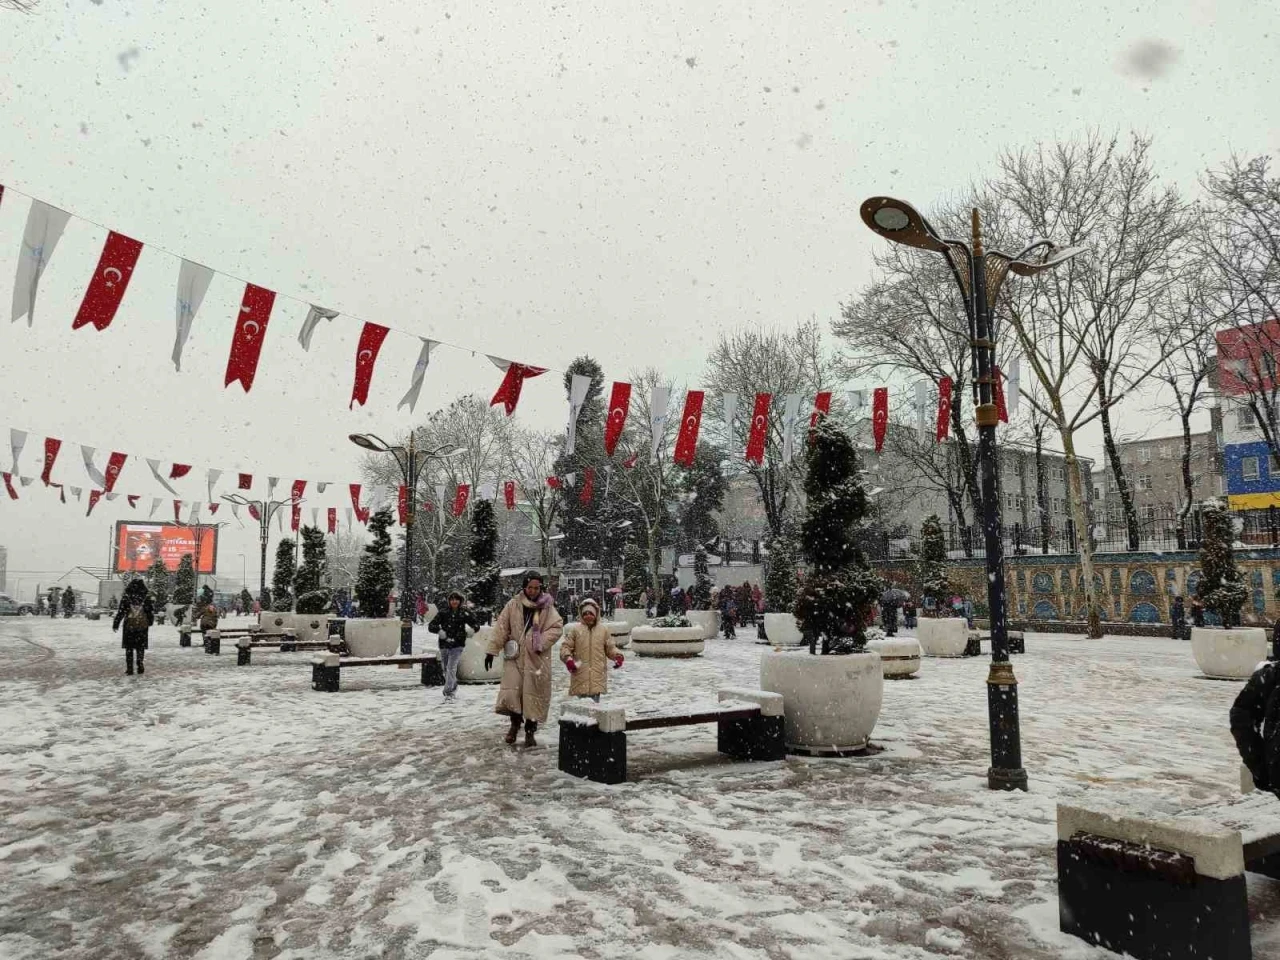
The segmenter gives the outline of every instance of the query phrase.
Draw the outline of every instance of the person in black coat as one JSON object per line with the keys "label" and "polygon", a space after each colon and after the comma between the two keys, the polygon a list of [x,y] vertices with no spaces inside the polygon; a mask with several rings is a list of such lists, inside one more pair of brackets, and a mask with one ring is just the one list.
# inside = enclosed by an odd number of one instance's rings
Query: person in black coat
{"label": "person in black coat", "polygon": [[126,657],[126,675],[133,675],[136,656],[137,674],[144,674],[144,653],[148,646],[148,629],[154,622],[154,611],[145,583],[140,579],[134,579],[127,586],[113,621],[113,631],[119,630],[123,623],[122,644]]}
{"label": "person in black coat", "polygon": [[474,630],[479,626],[475,616],[464,608],[464,596],[455,590],[450,593],[445,606],[441,608],[428,625],[428,631],[437,635],[445,681],[443,696],[452,700],[456,692],[458,664],[467,640],[467,628]]}
{"label": "person in black coat", "polygon": [[1171,618],[1173,634],[1173,639],[1183,639],[1186,623],[1186,616],[1183,598],[1180,595],[1175,597],[1171,609]]}
{"label": "person in black coat", "polygon": [[1280,798],[1280,664],[1267,662],[1260,665],[1237,697],[1230,711],[1230,726],[1243,762],[1249,770],[1258,789],[1273,792]]}

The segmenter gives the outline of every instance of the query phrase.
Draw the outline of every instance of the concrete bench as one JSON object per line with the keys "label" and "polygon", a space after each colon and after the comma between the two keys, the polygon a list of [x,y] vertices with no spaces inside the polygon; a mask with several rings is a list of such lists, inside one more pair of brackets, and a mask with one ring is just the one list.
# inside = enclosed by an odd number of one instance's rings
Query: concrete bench
{"label": "concrete bench", "polygon": [[[250,635],[237,638],[235,644],[237,651],[237,665],[251,665],[253,650],[259,650],[285,653],[304,651],[309,652],[319,650],[332,651],[340,641],[337,637],[322,641],[300,641],[294,636],[284,636],[261,639]],[[287,634],[293,634],[296,632],[291,630]]]}
{"label": "concrete bench", "polygon": [[247,632],[239,630],[225,632],[220,629],[203,632],[203,646],[206,654],[216,655],[220,654],[220,644],[222,639],[235,639],[237,642],[245,637],[249,639],[271,637],[283,643],[293,640],[296,636],[296,632],[290,628],[279,634],[267,635],[255,629]]}
{"label": "concrete bench", "polygon": [[627,732],[706,723],[717,723],[719,752],[738,760],[765,761],[786,759],[782,695],[758,690],[727,688],[719,690],[717,704],[659,713],[639,712],[628,718],[624,706],[601,706],[590,701],[564,704],[560,718],[559,769],[574,776],[606,784],[625,783],[627,771]]}
{"label": "concrete bench", "polygon": [[1093,944],[1143,960],[1247,960],[1252,957],[1245,870],[1280,879],[1280,801],[1270,793],[1258,793],[1170,816],[1059,805],[1057,857],[1061,930]]}
{"label": "concrete bench", "polygon": [[[230,639],[241,636],[255,636],[261,632],[261,628],[255,626],[241,627],[218,628],[218,632],[221,639]],[[179,647],[192,647],[191,637],[193,633],[205,633],[197,625],[189,624],[178,625],[179,639]]]}
{"label": "concrete bench", "polygon": [[[973,630],[969,632],[967,644],[964,653],[965,657],[981,656],[983,644],[990,645],[990,632]],[[1021,631],[1015,631],[1009,630],[1007,634],[1009,654],[1025,654],[1025,633]]]}
{"label": "concrete bench", "polygon": [[354,667],[391,665],[402,666],[421,664],[421,684],[425,686],[442,686],[444,682],[443,669],[437,654],[402,655],[362,658],[341,656],[335,652],[312,657],[312,689],[324,692],[337,692],[340,688],[340,670]]}

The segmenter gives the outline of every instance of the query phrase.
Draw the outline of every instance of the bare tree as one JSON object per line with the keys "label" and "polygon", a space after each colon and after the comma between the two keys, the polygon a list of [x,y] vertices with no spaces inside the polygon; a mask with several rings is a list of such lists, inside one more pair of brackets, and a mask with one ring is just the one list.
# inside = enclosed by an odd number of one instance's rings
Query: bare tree
{"label": "bare tree", "polygon": [[521,429],[512,431],[507,456],[512,476],[516,483],[519,507],[529,518],[539,545],[540,565],[548,568],[551,564],[551,540],[559,520],[563,501],[563,491],[548,485],[548,478],[552,476],[562,443],[558,434]]}
{"label": "bare tree", "polygon": [[21,13],[29,13],[34,11],[38,4],[38,0],[0,0],[0,9],[6,9]]}

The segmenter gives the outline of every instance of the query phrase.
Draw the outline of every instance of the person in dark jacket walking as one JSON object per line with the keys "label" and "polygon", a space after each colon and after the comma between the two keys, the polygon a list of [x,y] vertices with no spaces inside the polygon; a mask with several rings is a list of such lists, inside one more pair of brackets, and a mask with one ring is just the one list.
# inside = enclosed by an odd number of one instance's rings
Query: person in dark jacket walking
{"label": "person in dark jacket walking", "polygon": [[1173,633],[1173,639],[1183,639],[1186,622],[1186,616],[1183,598],[1180,595],[1174,598],[1170,613]]}
{"label": "person in dark jacket walking", "polygon": [[1236,699],[1230,711],[1230,726],[1243,762],[1249,770],[1258,789],[1273,792],[1280,798],[1280,663],[1266,662],[1259,666]]}
{"label": "person in dark jacket walking", "polygon": [[134,578],[127,586],[113,621],[113,631],[118,630],[123,623],[122,644],[126,658],[126,675],[133,675],[136,656],[137,674],[144,674],[144,653],[148,646],[148,629],[154,622],[154,613],[152,603],[143,580]]}
{"label": "person in dark jacket walking", "polygon": [[1191,603],[1191,615],[1193,627],[1203,628],[1205,624],[1205,613],[1203,601],[1198,597],[1194,597]]}
{"label": "person in dark jacket walking", "polygon": [[458,685],[457,676],[458,664],[466,644],[468,626],[474,631],[478,626],[475,616],[464,608],[464,597],[459,591],[449,593],[446,604],[428,624],[428,631],[437,634],[442,666],[445,678],[443,697],[453,699]]}
{"label": "person in dark jacket walking", "polygon": [[718,600],[718,604],[721,616],[721,625],[724,638],[729,639],[736,639],[736,633],[735,628],[738,611],[738,607],[734,587],[727,586],[721,590]]}

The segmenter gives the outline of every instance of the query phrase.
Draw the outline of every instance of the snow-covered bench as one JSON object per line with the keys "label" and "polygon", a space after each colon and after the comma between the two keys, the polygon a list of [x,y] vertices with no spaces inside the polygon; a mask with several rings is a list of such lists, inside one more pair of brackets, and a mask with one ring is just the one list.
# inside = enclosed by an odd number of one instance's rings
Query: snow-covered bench
{"label": "snow-covered bench", "polygon": [[256,628],[248,630],[238,629],[225,631],[218,629],[203,631],[203,646],[206,654],[216,655],[220,654],[221,639],[235,640],[237,644],[244,639],[248,639],[252,642],[261,639],[265,639],[267,643],[278,643],[283,647],[287,644],[295,643],[296,637],[296,630],[288,628],[278,634],[267,634]]}
{"label": "snow-covered bench", "polygon": [[[990,630],[970,630],[968,636],[968,641],[964,653],[966,657],[981,656],[984,643],[989,649],[990,639]],[[1010,654],[1025,654],[1025,633],[1021,631],[1007,631],[1008,649]]]}
{"label": "snow-covered bench", "polygon": [[600,705],[587,701],[564,704],[560,718],[559,769],[569,774],[602,783],[614,784],[626,781],[627,765],[627,732],[715,722],[718,727],[718,751],[737,760],[756,761],[782,760],[786,757],[782,695],[758,690],[727,688],[720,690],[715,704],[668,712],[637,712],[629,719],[624,707]]}
{"label": "snow-covered bench", "polygon": [[1059,805],[1057,810],[1060,929],[1091,943],[1144,960],[1247,960],[1252,957],[1245,870],[1280,879],[1280,800],[1270,793],[1253,793],[1244,797],[1170,816]]}
{"label": "snow-covered bench", "polygon": [[337,653],[330,652],[312,657],[312,689],[324,692],[337,692],[340,688],[340,670],[348,668],[366,666],[421,664],[421,684],[425,686],[442,686],[444,682],[443,668],[436,653],[363,658],[342,656]]}
{"label": "snow-covered bench", "polygon": [[238,637],[235,642],[237,653],[237,665],[250,665],[252,661],[252,650],[269,650],[283,653],[303,651],[332,650],[341,644],[341,638],[334,637],[321,641],[301,641],[296,639],[296,630],[286,630],[285,635],[261,638],[251,634]]}

